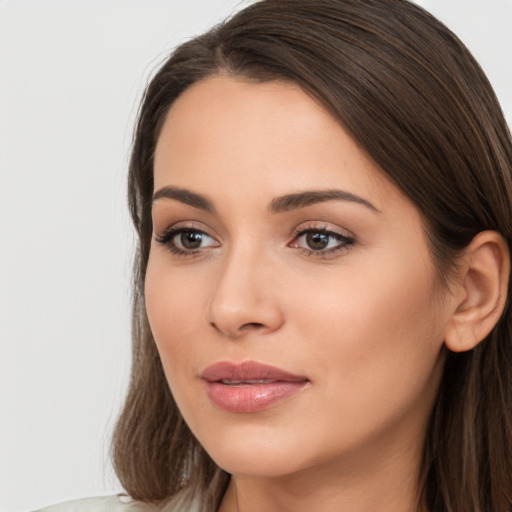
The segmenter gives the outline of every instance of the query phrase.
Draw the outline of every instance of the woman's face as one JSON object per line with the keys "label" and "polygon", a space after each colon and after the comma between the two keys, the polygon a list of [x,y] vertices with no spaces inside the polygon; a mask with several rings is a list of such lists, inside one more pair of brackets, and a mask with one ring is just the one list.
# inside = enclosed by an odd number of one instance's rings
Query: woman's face
{"label": "woman's face", "polygon": [[148,316],[170,388],[189,427],[219,466],[236,475],[282,476],[313,468],[372,468],[377,457],[419,457],[422,440],[442,370],[444,332],[450,316],[450,296],[438,285],[418,211],[323,108],[296,86],[281,82],[257,84],[225,77],[210,77],[187,90],[173,105],[166,118],[155,152],[155,195],[152,208],[154,231],[146,277],[146,300]]}

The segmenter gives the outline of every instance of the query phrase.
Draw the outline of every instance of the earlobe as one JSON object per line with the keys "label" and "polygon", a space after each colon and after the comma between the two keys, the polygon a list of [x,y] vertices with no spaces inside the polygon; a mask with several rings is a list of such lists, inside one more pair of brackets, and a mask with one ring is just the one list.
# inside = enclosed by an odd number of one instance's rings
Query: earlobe
{"label": "earlobe", "polygon": [[500,234],[494,231],[485,231],[478,234],[464,251],[456,286],[458,291],[454,310],[445,334],[445,344],[448,349],[454,352],[461,352],[471,350],[487,336],[497,323],[503,312],[506,303],[510,269],[510,256],[506,241]]}

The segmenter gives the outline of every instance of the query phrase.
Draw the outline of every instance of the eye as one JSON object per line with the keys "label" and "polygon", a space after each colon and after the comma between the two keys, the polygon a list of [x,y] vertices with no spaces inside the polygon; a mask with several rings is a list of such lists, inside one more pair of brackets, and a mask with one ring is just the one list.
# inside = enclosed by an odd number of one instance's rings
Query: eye
{"label": "eye", "polygon": [[344,250],[355,243],[354,239],[350,237],[326,228],[309,228],[296,230],[296,236],[290,245],[290,247],[307,250],[309,255],[322,255],[337,254],[339,251]]}
{"label": "eye", "polygon": [[159,244],[165,245],[173,254],[186,255],[195,254],[203,249],[219,246],[218,242],[206,233],[205,232],[194,228],[180,227],[170,227],[163,235],[154,237]]}

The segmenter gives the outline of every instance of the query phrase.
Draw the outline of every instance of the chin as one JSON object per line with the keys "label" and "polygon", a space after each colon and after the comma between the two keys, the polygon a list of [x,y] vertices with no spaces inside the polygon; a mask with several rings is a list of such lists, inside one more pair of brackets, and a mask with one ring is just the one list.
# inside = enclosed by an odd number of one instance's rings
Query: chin
{"label": "chin", "polygon": [[212,429],[207,436],[198,435],[198,440],[218,466],[230,474],[260,477],[282,477],[306,469],[308,465],[307,458],[304,447],[310,447],[314,444],[303,437],[294,435],[289,428],[279,428],[260,425],[261,429],[254,425],[238,425],[238,427],[231,426],[220,430]]}
{"label": "chin", "polygon": [[218,466],[231,475],[267,478],[278,478],[293,474],[305,469],[297,460],[291,459],[285,454],[279,454],[260,451],[259,450],[241,452],[239,449],[238,452],[229,451],[221,454],[215,453],[214,461]]}

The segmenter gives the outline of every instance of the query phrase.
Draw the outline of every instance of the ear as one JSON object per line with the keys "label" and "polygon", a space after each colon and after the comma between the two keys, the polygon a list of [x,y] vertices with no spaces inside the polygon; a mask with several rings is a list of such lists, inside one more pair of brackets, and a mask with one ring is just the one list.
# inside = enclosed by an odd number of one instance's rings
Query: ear
{"label": "ear", "polygon": [[459,270],[454,292],[455,306],[453,315],[450,320],[445,335],[445,344],[448,349],[454,352],[459,352],[471,350],[487,336],[495,326],[503,312],[506,303],[510,269],[510,256],[506,241],[500,234],[494,231],[483,231],[476,236],[464,251],[462,258],[462,264]]}

